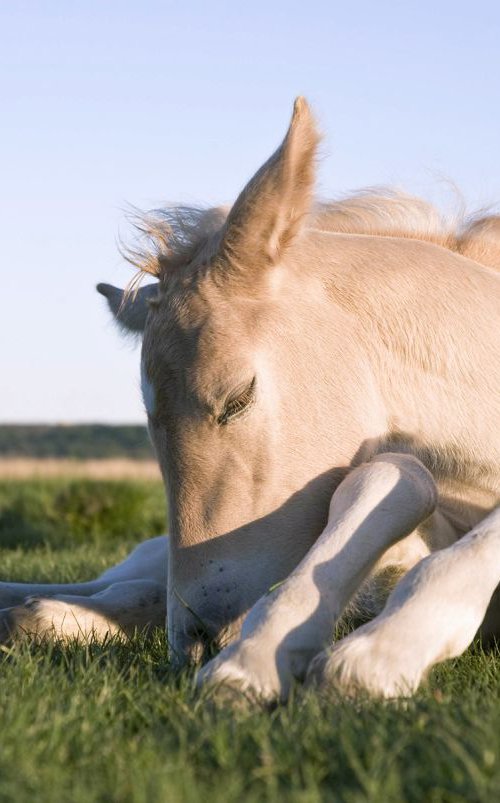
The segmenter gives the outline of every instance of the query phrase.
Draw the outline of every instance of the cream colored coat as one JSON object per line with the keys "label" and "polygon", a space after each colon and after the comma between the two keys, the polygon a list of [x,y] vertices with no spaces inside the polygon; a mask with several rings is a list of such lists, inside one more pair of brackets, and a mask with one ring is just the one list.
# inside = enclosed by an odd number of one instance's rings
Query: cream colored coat
{"label": "cream colored coat", "polygon": [[[328,205],[312,203],[317,133],[306,102],[298,100],[285,141],[242,192],[231,210],[166,210],[140,222],[151,247],[130,253],[133,261],[160,280],[130,299],[108,285],[99,286],[123,327],[143,334],[142,383],[150,430],[166,482],[170,513],[168,559],[160,567],[157,556],[165,540],[148,542],[120,568],[92,583],[64,590],[3,585],[5,638],[23,629],[60,634],[122,632],[160,621],[167,606],[169,637],[176,658],[200,658],[209,639],[225,649],[199,673],[200,682],[229,683],[269,699],[286,697],[294,679],[333,685],[351,694],[362,688],[387,697],[413,691],[433,664],[464,650],[485,618],[485,633],[500,631],[495,603],[486,611],[500,578],[500,286],[500,223],[492,216],[447,226],[425,202],[395,194],[370,193]],[[329,646],[335,623],[357,595],[376,618],[333,647]],[[377,577],[404,574],[383,608]],[[30,592],[44,596],[26,605],[17,604]]]}

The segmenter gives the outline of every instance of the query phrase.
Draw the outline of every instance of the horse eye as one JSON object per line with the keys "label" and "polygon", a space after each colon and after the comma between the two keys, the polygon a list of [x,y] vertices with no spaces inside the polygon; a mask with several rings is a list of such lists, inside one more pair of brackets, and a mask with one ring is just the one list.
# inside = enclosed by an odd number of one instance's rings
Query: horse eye
{"label": "horse eye", "polygon": [[256,378],[254,377],[249,385],[241,392],[231,398],[229,398],[221,415],[218,417],[217,422],[219,425],[223,425],[236,418],[248,409],[255,399]]}

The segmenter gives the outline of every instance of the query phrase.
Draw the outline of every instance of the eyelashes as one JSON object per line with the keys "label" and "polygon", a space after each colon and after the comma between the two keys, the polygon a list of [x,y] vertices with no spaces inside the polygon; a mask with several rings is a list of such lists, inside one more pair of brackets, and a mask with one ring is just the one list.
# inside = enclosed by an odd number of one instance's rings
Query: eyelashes
{"label": "eyelashes", "polygon": [[237,418],[243,414],[252,405],[255,400],[256,380],[255,376],[251,382],[242,392],[235,396],[229,398],[223,411],[216,420],[219,425],[224,425]]}

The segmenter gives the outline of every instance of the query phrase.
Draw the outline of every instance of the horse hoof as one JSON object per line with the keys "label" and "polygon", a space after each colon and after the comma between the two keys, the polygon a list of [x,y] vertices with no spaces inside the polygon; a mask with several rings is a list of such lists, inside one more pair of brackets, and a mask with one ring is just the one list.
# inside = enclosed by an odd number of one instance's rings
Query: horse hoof
{"label": "horse hoof", "polygon": [[312,660],[306,676],[306,686],[315,688],[329,695],[352,698],[368,697],[372,698],[393,699],[410,695],[417,689],[405,675],[401,668],[396,666],[391,652],[383,649],[383,645],[376,644],[370,637],[359,636],[355,633],[334,647],[323,651]]}
{"label": "horse hoof", "polygon": [[263,672],[262,665],[250,659],[257,657],[248,655],[248,645],[236,644],[231,645],[202,668],[197,674],[196,683],[198,689],[207,689],[214,698],[233,705],[239,700],[238,706],[246,705],[267,707],[275,702],[279,694],[271,680],[272,673]]}

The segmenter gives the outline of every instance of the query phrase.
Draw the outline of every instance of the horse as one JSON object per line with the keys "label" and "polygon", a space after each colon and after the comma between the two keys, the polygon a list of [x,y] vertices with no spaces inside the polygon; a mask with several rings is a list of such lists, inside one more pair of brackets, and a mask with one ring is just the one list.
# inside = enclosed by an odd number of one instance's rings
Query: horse
{"label": "horse", "polygon": [[[69,586],[32,586],[5,583],[0,586],[0,635],[9,640],[26,631],[68,637],[129,633],[166,622],[171,655],[179,665],[207,658],[212,644],[220,650],[197,673],[199,687],[222,685],[267,701],[286,700],[294,682],[354,695],[365,692],[385,698],[413,694],[434,664],[463,652],[480,629],[486,639],[500,634],[500,478],[500,217],[490,214],[448,221],[426,202],[394,191],[369,190],[335,202],[314,200],[314,185],[319,136],[309,104],[298,97],[284,141],[246,185],[231,208],[170,207],[139,217],[139,235],[126,256],[153,283],[121,290],[105,283],[98,286],[121,329],[142,338],[141,384],[149,431],[165,483],[169,512],[169,534],[140,545],[124,563],[91,582]],[[353,605],[366,621],[336,643],[333,638],[336,625]]]}

